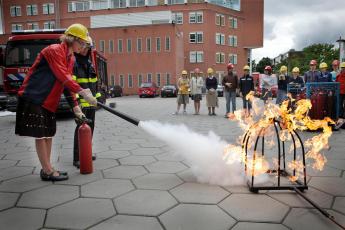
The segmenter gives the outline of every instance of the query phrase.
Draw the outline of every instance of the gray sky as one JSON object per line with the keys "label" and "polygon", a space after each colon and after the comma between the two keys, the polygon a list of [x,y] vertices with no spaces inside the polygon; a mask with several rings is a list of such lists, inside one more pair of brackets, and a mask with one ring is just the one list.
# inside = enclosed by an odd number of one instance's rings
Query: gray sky
{"label": "gray sky", "polygon": [[291,49],[299,50],[313,43],[334,43],[340,36],[345,37],[345,0],[265,0],[264,25],[264,47],[253,51],[253,58],[257,60],[257,61],[266,56],[273,58]]}

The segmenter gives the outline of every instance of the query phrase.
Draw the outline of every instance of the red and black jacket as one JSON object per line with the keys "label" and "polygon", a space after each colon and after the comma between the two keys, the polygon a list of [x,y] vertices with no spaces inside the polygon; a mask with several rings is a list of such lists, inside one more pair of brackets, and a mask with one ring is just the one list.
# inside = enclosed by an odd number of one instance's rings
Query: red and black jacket
{"label": "red and black jacket", "polygon": [[70,54],[66,43],[62,43],[60,44],[54,44],[45,48],[40,52],[33,65],[30,69],[21,87],[18,92],[18,95],[24,98],[31,103],[42,106],[44,108],[52,112],[55,112],[59,103],[60,99],[65,87],[72,92],[74,104],[78,106],[74,93],[77,93],[83,89],[72,79],[73,70],[75,59],[72,53]]}

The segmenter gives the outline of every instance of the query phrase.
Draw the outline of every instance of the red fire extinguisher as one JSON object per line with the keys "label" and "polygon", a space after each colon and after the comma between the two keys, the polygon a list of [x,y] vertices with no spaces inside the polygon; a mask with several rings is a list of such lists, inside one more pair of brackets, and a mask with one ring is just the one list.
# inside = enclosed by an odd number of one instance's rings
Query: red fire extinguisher
{"label": "red fire extinguisher", "polygon": [[78,133],[79,151],[80,169],[80,173],[83,174],[89,174],[93,172],[92,155],[92,132],[90,126],[85,122],[84,121],[80,127],[79,126]]}

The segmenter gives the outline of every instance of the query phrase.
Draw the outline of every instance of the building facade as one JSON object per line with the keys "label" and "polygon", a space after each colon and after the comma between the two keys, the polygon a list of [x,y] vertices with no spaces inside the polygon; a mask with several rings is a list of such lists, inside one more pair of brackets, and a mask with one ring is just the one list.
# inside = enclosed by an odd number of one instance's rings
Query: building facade
{"label": "building facade", "polygon": [[226,65],[229,61],[234,64],[238,73],[242,75],[242,67],[247,64],[250,50],[256,48],[263,47],[263,0],[130,0],[94,0],[90,1],[52,0],[13,0],[1,2],[3,34],[0,39],[2,45],[13,30],[66,28],[73,23],[82,23],[88,27],[97,50],[103,52],[108,61],[108,75],[110,85],[114,84],[123,86],[125,94],[136,94],[138,86],[143,82],[154,81],[160,86],[167,84],[174,84],[181,71],[185,69],[191,73],[197,67],[206,72],[207,68],[212,67],[219,78],[226,72]]}

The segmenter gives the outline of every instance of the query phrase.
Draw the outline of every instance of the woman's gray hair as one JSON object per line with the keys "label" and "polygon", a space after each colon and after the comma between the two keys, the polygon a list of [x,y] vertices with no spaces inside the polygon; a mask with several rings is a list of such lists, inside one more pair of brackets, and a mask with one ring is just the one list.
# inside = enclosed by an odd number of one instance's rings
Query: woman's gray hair
{"label": "woman's gray hair", "polygon": [[63,34],[60,38],[60,41],[63,42],[68,43],[66,44],[70,46],[71,45],[72,45],[73,42],[78,40],[78,38],[70,35]]}

